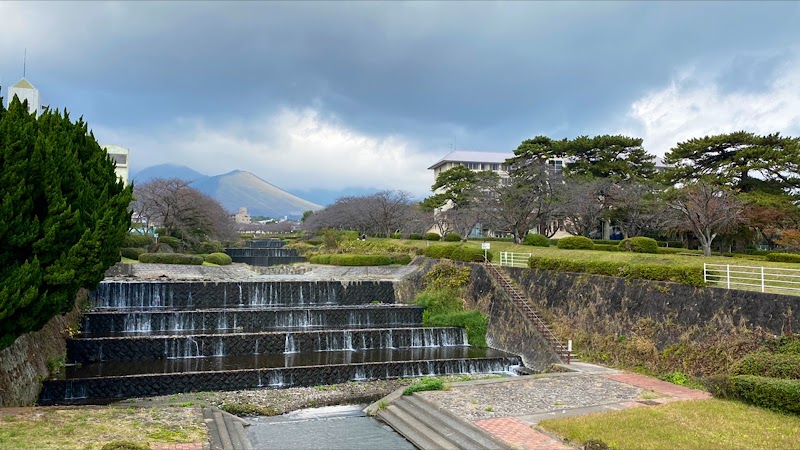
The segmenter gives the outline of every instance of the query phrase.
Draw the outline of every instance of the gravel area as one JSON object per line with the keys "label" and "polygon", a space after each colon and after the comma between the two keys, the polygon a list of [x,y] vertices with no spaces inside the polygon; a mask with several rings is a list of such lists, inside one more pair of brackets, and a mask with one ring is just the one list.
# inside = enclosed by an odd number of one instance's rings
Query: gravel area
{"label": "gravel area", "polygon": [[449,411],[458,417],[470,421],[500,417],[530,415],[553,411],[624,402],[636,400],[642,393],[642,389],[611,380],[601,376],[586,374],[564,376],[512,378],[490,382],[473,383],[455,386],[447,391],[431,391],[419,393],[426,399]]}

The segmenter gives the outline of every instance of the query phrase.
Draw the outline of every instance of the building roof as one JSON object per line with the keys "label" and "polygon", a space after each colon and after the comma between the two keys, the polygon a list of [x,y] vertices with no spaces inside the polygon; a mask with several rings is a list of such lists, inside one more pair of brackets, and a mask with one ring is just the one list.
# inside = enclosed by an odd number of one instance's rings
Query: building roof
{"label": "building roof", "polygon": [[489,163],[496,163],[503,164],[508,159],[514,156],[513,152],[502,153],[498,152],[461,151],[452,151],[440,160],[427,169],[434,169],[448,162],[466,162]]}
{"label": "building roof", "polygon": [[35,89],[35,87],[29,82],[24,78],[22,78],[22,79],[12,86],[11,85],[12,88],[31,89]]}

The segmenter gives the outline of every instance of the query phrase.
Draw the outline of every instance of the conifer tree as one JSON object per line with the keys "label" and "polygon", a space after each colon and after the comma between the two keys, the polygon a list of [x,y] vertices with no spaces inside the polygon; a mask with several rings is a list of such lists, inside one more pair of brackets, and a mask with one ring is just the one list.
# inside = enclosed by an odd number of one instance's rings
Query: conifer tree
{"label": "conifer tree", "polygon": [[7,111],[0,100],[0,245],[0,349],[9,345],[22,333],[38,330],[51,318],[71,310],[79,288],[93,288],[102,280],[105,270],[118,260],[120,243],[130,226],[129,205],[133,188],[124,186],[114,173],[114,164],[89,131],[86,123],[81,119],[73,123],[66,111],[46,111],[38,117],[27,112],[27,105],[14,98]]}

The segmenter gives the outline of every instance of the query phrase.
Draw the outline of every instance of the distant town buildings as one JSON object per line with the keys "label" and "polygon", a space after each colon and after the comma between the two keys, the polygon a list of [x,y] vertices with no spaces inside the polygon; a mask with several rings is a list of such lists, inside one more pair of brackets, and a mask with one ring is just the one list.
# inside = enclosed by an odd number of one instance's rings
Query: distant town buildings
{"label": "distant town buildings", "polygon": [[27,100],[29,113],[35,114],[38,116],[47,106],[41,104],[40,93],[24,76],[20,81],[8,88],[7,104],[8,106],[15,96],[22,102]]}
{"label": "distant town buildings", "polygon": [[240,224],[251,224],[251,217],[245,207],[240,207],[238,213],[232,215],[235,223]]}
{"label": "distant town buildings", "polygon": [[129,149],[115,145],[103,145],[102,148],[106,150],[109,156],[116,164],[115,173],[127,186],[129,178]]}

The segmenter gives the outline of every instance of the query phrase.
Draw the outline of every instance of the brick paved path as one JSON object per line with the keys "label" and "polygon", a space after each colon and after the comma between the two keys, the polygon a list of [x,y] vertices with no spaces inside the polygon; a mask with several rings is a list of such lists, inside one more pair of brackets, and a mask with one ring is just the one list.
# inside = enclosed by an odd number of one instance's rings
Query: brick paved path
{"label": "brick paved path", "polygon": [[712,397],[708,392],[677,385],[664,381],[638,374],[630,373],[621,373],[617,374],[610,374],[602,375],[606,378],[621,382],[630,385],[668,395],[668,397],[652,400],[659,403],[682,400],[708,399]]}
{"label": "brick paved path", "polygon": [[530,425],[514,417],[504,417],[506,418],[488,419],[475,421],[474,424],[485,430],[516,448],[523,450],[568,450],[572,448],[564,444],[558,439],[552,437],[532,429]]}

